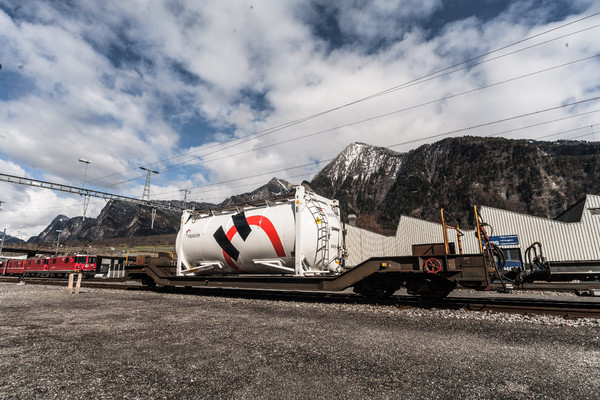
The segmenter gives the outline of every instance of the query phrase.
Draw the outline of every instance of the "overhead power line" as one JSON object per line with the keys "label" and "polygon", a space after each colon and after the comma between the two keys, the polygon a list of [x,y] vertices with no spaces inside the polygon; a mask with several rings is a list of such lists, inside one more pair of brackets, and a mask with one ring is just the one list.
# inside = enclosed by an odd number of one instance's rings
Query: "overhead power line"
{"label": "overhead power line", "polygon": [[449,131],[416,139],[405,141],[387,147],[391,148],[403,145],[410,144],[441,137],[463,132],[465,131],[488,126],[498,123],[505,122],[534,115],[559,109],[573,106],[589,102],[600,100],[600,96],[566,104],[532,112],[490,122],[475,125],[468,127]]}
{"label": "overhead power line", "polygon": [[[536,140],[539,139],[543,139],[547,138],[561,135],[577,131],[584,129],[589,129],[591,125],[586,125],[580,127],[555,133],[541,136],[535,138]],[[572,139],[588,136],[593,134],[594,133],[589,133],[587,134],[581,135],[573,137]],[[596,126],[597,123],[592,124]]]}
{"label": "overhead power line", "polygon": [[[540,115],[544,113],[586,103],[591,101],[600,100],[600,96],[594,98],[566,104],[554,107],[539,110],[532,112],[509,117],[459,129],[445,132],[410,141],[387,146],[389,149],[402,145],[439,137],[448,136],[457,133],[465,132],[506,122],[513,121],[535,115]],[[263,173],[245,176],[184,189],[180,190],[197,191],[213,186],[222,185],[235,182],[292,170],[305,167],[332,161],[334,159],[329,159],[321,160],[299,166],[284,168]],[[528,125],[502,131],[487,135],[489,137],[496,136],[550,124],[600,112],[600,109],[590,111]],[[161,192],[156,196],[163,196],[178,191],[174,190],[173,191]],[[564,134],[572,131],[564,131],[557,134]],[[579,130],[583,128],[578,128],[574,130]]]}
{"label": "overhead power line", "polygon": [[[509,44],[481,54],[445,68],[432,72],[415,79],[409,81],[335,107],[282,124],[246,135],[229,141],[230,146],[215,151],[201,156],[202,157],[213,154],[258,138],[296,125],[342,109],[368,100],[382,96],[413,85],[441,77],[454,72],[490,61],[556,40],[592,29],[599,27],[597,25],[568,34],[497,57],[477,64],[473,64],[452,72],[448,71],[477,60],[545,35],[594,17],[600,14],[600,11],[558,26]],[[156,161],[146,165],[152,165],[160,163],[217,147],[222,146],[222,143],[217,143],[201,149]],[[136,169],[135,167],[122,172],[109,175],[99,178],[93,180],[105,179],[109,177],[116,176]],[[140,178],[138,177],[133,179],[117,183],[110,186],[113,186]],[[183,164],[190,161],[189,160],[183,163],[175,164],[174,166]],[[161,170],[164,171],[169,168]]]}
{"label": "overhead power line", "polygon": [[[600,27],[600,24],[567,34],[551,39],[486,60],[471,64],[469,62],[484,56],[477,57],[464,62],[403,84],[355,101],[324,112],[311,117],[311,119],[353,105],[403,89],[405,89],[468,69],[497,60],[501,58],[540,46],[576,34]],[[169,167],[165,167],[160,171],[165,171],[173,169],[178,166],[188,167],[187,163],[201,157],[206,157],[237,146],[279,131],[291,126],[278,127],[274,130],[254,133],[230,142],[230,144],[213,151],[206,153],[189,160],[170,165]],[[216,144],[211,146],[166,159],[159,162],[169,160],[223,145],[221,144]],[[463,64],[468,64],[461,68],[450,70]],[[488,56],[496,51],[484,54]]]}
{"label": "overhead power line", "polygon": [[[407,107],[386,113],[326,129],[285,140],[254,148],[239,152],[229,154],[226,156],[201,161],[193,164],[189,164],[173,168],[167,168],[164,170],[174,170],[199,165],[230,158],[240,155],[262,150],[283,144],[293,142],[340,129],[372,121],[407,111],[434,104],[438,102],[452,99],[461,96],[496,86],[560,68],[566,66],[596,58],[600,55],[595,55],[537,71],[517,77],[494,83],[477,88],[465,91],[430,101]],[[585,102],[599,99],[600,97],[595,98],[556,107],[551,109],[556,109]],[[113,186],[131,181],[137,178],[117,183]],[[431,138],[429,137],[414,140],[417,142]],[[445,134],[440,134],[436,136],[442,136]]]}
{"label": "overhead power line", "polygon": [[172,193],[176,193],[180,191],[184,191],[191,192],[213,186],[216,186],[254,178],[263,176],[272,175],[277,173],[284,172],[292,170],[320,164],[331,161],[333,159],[328,159],[324,160],[321,160],[297,166],[285,168],[280,169],[262,173],[250,175],[239,178],[235,178],[231,179],[197,186],[183,189],[179,189],[155,194],[155,196],[160,196]]}

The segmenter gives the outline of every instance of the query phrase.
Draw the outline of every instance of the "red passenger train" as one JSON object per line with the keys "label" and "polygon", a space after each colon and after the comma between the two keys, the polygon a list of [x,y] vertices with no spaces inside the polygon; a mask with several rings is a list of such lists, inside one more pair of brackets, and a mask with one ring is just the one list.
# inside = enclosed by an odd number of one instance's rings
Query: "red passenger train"
{"label": "red passenger train", "polygon": [[10,259],[0,263],[0,275],[43,276],[41,277],[56,276],[66,276],[70,273],[77,273],[81,272],[85,276],[93,276],[96,271],[96,256],[92,255],[71,255],[69,256],[46,257],[40,258],[32,258],[24,260],[20,259]]}

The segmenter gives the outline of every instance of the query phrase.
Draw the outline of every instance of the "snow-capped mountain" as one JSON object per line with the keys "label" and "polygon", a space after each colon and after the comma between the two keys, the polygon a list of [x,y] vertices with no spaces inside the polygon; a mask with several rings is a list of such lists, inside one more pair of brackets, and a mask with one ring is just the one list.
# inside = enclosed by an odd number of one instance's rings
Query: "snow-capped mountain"
{"label": "snow-capped mountain", "polygon": [[473,205],[486,205],[552,219],[587,194],[600,194],[600,143],[575,141],[541,142],[526,140],[511,140],[502,138],[458,137],[421,146],[407,153],[396,153],[388,149],[357,143],[350,145],[314,178],[310,185],[323,196],[339,199],[341,211],[359,215],[358,224],[368,228],[385,228],[394,229],[401,215],[407,215],[432,221],[440,221],[440,209],[444,208],[459,220],[461,227],[473,226]]}
{"label": "snow-capped mountain", "polygon": [[[547,218],[555,217],[586,194],[600,194],[600,143],[571,141],[551,142],[474,137],[458,137],[421,146],[407,153],[398,153],[385,148],[355,142],[346,148],[308,183],[313,190],[326,197],[339,200],[342,216],[353,213],[358,215],[358,225],[364,228],[376,230],[395,228],[401,215],[407,215],[432,221],[440,221],[440,208],[447,210],[466,228],[473,225],[473,205],[485,205]],[[66,221],[60,216],[41,234],[29,241],[56,241],[57,230],[61,230],[61,240],[91,240],[102,238],[153,235],[159,233],[175,233],[179,226],[180,213],[158,211],[154,230],[150,230],[151,210],[145,207],[119,202],[109,202],[97,219],[74,218]],[[195,204],[196,210],[277,197],[287,194],[293,188],[289,182],[274,178],[269,183],[251,192],[235,196],[219,204]]]}
{"label": "snow-capped mountain", "polygon": [[368,212],[372,211],[384,200],[395,181],[402,165],[404,155],[382,147],[377,147],[361,143],[353,143],[347,147],[332,161],[319,172],[311,182],[311,186],[324,196],[337,199],[344,204],[343,210],[347,213]]}

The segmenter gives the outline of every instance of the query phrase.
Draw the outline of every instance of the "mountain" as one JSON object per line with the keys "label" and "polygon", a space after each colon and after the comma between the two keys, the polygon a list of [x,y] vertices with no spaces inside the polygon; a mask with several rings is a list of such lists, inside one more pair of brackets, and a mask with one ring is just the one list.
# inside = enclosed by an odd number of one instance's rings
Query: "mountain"
{"label": "mountain", "polygon": [[251,192],[239,195],[232,196],[221,203],[220,206],[227,206],[237,204],[245,203],[282,196],[289,194],[293,188],[294,185],[286,181],[276,178],[272,178],[267,184]]}
{"label": "mountain", "polygon": [[[11,244],[24,243],[24,241],[23,240],[13,236],[6,234],[4,238],[4,244]],[[2,237],[0,233],[0,242],[2,239]]]}
{"label": "mountain", "polygon": [[358,224],[364,227],[395,229],[401,214],[439,222],[441,207],[451,213],[463,227],[473,227],[473,205],[485,205],[550,218],[555,217],[586,194],[600,194],[600,144],[584,142],[543,142],[475,137],[460,137],[446,139],[432,144],[424,145],[407,153],[400,153],[359,143],[351,144],[311,181],[311,185],[319,194],[340,199],[341,209],[359,215]]}
{"label": "mountain", "polygon": [[348,213],[375,212],[386,198],[401,169],[403,161],[403,155],[382,147],[376,147],[361,143],[354,143],[345,149],[309,182],[311,187],[325,197],[338,199],[342,205],[341,209]]}
{"label": "mountain", "polygon": [[[459,137],[421,146],[406,153],[399,153],[386,148],[373,146],[363,143],[353,143],[346,148],[309,182],[305,183],[322,196],[339,199],[342,215],[358,214],[357,224],[364,228],[382,232],[395,229],[401,214],[440,222],[440,208],[444,209],[457,219],[461,227],[471,228],[474,221],[473,205],[485,205],[547,218],[555,217],[586,194],[600,194],[600,144],[574,141],[544,142],[475,137]],[[57,230],[61,230],[61,240],[86,240],[177,233],[181,213],[158,210],[153,229],[150,229],[152,209],[119,201],[109,201],[96,219],[68,218],[59,215],[39,236],[29,239],[34,242],[51,242],[56,240]],[[287,195],[294,185],[274,177],[269,183],[251,192],[231,197],[219,204],[191,203],[187,206],[202,210]]]}
{"label": "mountain", "polygon": [[59,215],[52,220],[52,221],[38,236],[29,238],[28,243],[49,242],[56,242],[58,237],[60,236],[60,241],[63,241],[69,238],[78,236],[94,225],[95,221],[96,220],[88,218],[84,221],[82,217],[69,218],[63,215]]}
{"label": "mountain", "polygon": [[[84,222],[83,217],[69,218],[63,215],[58,216],[37,236],[31,238],[27,241],[31,243],[48,242],[56,242],[60,230],[60,242],[71,241],[94,241],[102,239],[119,238],[138,236],[145,236],[177,233],[180,224],[181,212],[157,209],[153,228],[151,228],[152,222],[152,208],[118,200],[110,200],[101,211],[97,218],[86,218]],[[251,192],[229,198],[219,204],[190,202],[185,207],[197,210],[206,210],[223,206],[276,197],[289,193],[293,185],[288,182],[274,178],[270,182]],[[159,201],[162,203],[182,207],[182,201]]]}

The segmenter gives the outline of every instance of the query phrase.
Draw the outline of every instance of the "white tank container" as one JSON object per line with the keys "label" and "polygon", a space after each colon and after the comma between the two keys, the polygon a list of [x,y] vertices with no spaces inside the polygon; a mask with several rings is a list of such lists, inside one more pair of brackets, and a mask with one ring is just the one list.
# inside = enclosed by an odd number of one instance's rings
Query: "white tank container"
{"label": "white tank container", "polygon": [[325,274],[336,274],[342,272],[343,248],[343,236],[338,204],[337,200],[330,200],[308,191],[302,186],[296,186],[294,197],[276,202],[266,202],[261,206],[240,207],[232,210],[207,212],[184,211],[176,243],[178,259],[177,271],[178,275],[250,274],[292,274],[298,276]]}

